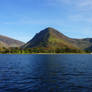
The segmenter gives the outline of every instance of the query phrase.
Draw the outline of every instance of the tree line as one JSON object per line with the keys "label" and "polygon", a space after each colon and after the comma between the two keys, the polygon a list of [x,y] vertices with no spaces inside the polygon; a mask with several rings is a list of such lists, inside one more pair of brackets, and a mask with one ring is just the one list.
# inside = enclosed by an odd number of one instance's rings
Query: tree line
{"label": "tree line", "polygon": [[83,53],[86,51],[79,50],[81,49],[69,48],[66,47],[62,48],[45,48],[41,47],[37,48],[30,48],[26,49],[16,48],[18,47],[14,48],[15,47],[11,48],[4,48],[0,49],[0,53],[4,54],[8,54],[8,53],[12,54],[16,53],[14,54],[25,54],[38,53]]}

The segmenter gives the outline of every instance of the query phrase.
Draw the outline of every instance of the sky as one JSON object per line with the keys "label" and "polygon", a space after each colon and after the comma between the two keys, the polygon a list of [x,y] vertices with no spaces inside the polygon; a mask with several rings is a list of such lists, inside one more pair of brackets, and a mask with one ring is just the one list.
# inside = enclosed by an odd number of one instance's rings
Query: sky
{"label": "sky", "polygon": [[92,0],[0,0],[0,34],[3,35],[11,37],[16,39],[19,40],[26,42],[30,40],[35,34],[44,29],[48,27],[52,27],[58,30],[62,33],[72,38],[92,38]]}

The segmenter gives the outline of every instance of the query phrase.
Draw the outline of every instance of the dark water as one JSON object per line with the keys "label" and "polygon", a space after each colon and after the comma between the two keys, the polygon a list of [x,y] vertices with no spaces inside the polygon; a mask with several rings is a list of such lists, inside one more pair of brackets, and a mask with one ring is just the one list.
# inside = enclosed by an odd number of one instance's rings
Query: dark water
{"label": "dark water", "polygon": [[92,92],[92,55],[0,55],[0,92]]}

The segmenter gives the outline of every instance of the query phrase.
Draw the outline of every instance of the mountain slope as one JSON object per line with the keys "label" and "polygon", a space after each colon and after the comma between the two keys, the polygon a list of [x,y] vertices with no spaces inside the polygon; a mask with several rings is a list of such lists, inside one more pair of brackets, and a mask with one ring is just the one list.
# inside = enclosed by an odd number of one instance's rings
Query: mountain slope
{"label": "mountain slope", "polygon": [[41,31],[34,36],[32,40],[29,41],[29,42],[22,46],[23,49],[30,48],[42,48],[40,47],[45,48],[52,48],[50,49],[57,48],[67,48],[78,49],[92,51],[92,38],[78,39],[76,39],[70,38],[61,33],[57,30],[53,28],[49,27]]}
{"label": "mountain slope", "polygon": [[47,28],[41,31],[34,36],[34,38],[24,45],[22,48],[37,48],[41,47],[48,48],[66,48],[64,47],[70,48],[74,48],[78,49],[77,45],[76,44],[72,44],[71,41],[72,39],[66,36],[59,32],[55,29],[48,27],[50,28]]}
{"label": "mountain slope", "polygon": [[92,47],[92,38],[87,38],[83,39],[74,39],[70,41],[81,49],[83,50],[87,50],[88,49],[92,51],[90,48]]}
{"label": "mountain slope", "polygon": [[3,47],[9,48],[7,47],[18,47],[24,45],[24,43],[20,41],[14,39],[4,36],[0,35],[0,45],[1,49]]}

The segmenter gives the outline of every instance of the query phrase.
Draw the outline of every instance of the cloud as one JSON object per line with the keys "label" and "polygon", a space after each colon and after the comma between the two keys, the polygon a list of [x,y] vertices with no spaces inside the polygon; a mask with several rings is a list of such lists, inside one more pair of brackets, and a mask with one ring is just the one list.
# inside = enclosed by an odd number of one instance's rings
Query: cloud
{"label": "cloud", "polygon": [[[4,21],[0,22],[0,24],[9,25],[52,25],[50,24],[54,25],[58,25],[59,24],[59,20],[55,20],[54,18],[54,20],[52,19],[48,20],[50,19],[35,19],[29,18],[25,17],[27,18],[22,18],[18,20],[14,21],[13,20],[11,21]],[[63,24],[63,23],[62,22],[62,24]]]}
{"label": "cloud", "polygon": [[91,14],[92,6],[92,0],[47,0],[51,3],[55,3],[53,5],[55,4],[60,7],[60,5],[62,9],[63,8],[68,9],[64,12],[67,12],[66,18],[67,22],[69,18],[70,21],[81,22],[92,23],[92,12]]}
{"label": "cloud", "polygon": [[[92,9],[92,0],[48,0],[48,3],[53,5],[57,5],[55,4],[60,5],[64,5],[62,4],[70,5],[71,7],[71,4],[74,8],[75,7],[80,10],[87,10]],[[73,8],[72,7],[72,9],[73,9]]]}
{"label": "cloud", "polygon": [[80,22],[92,23],[92,17],[85,16],[78,14],[74,15],[70,15],[69,17],[69,20],[73,21]]}
{"label": "cloud", "polygon": [[80,0],[79,5],[80,7],[84,7],[91,6],[92,4],[92,0]]}

